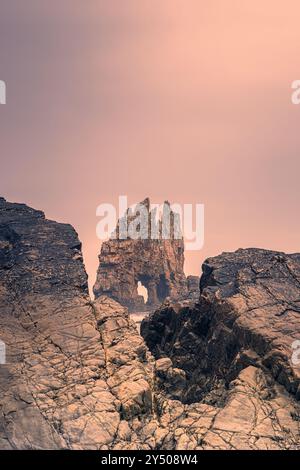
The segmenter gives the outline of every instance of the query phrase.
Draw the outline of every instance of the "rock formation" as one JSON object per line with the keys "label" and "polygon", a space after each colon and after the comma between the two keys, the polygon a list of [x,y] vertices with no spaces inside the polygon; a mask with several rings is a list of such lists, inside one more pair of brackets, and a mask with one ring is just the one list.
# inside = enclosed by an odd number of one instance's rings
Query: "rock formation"
{"label": "rock formation", "polygon": [[299,428],[299,371],[290,361],[290,341],[299,338],[299,277],[300,255],[286,255],[259,250],[249,250],[220,256],[205,262],[199,303],[185,301],[184,305],[169,303],[144,322],[143,331],[149,349],[139,334],[126,309],[109,297],[101,296],[92,303],[88,295],[87,278],[82,261],[80,241],[71,226],[47,220],[42,212],[0,199],[0,340],[6,344],[6,362],[0,365],[0,449],[300,449]]}
{"label": "rock formation", "polygon": [[[146,208],[147,226],[147,233],[145,238],[134,239],[128,238],[120,239],[119,232],[120,220],[115,232],[116,238],[112,238],[102,244],[99,260],[99,265],[94,292],[96,298],[102,295],[107,295],[132,311],[143,311],[158,306],[168,297],[174,300],[182,299],[188,295],[187,282],[183,269],[184,261],[184,246],[183,239],[174,238],[174,227],[178,227],[179,223],[174,213],[170,210],[170,239],[164,239],[160,219],[157,223],[155,210],[151,211],[149,199],[145,199],[140,205]],[[146,306],[142,296],[138,294],[138,285],[139,281],[148,290],[148,300]],[[129,222],[135,219],[136,215],[131,215],[129,210],[127,214]],[[151,239],[150,233],[159,233],[159,239]],[[165,203],[164,207],[170,208],[169,203]]]}
{"label": "rock formation", "polygon": [[[141,333],[158,362],[163,361],[160,388],[169,397],[187,404],[197,403],[208,408],[213,415],[213,424],[204,436],[204,448],[249,448],[256,449],[273,448],[300,448],[299,420],[300,378],[300,366],[292,361],[293,343],[300,338],[300,256],[255,249],[249,249],[220,255],[204,262],[201,283],[201,295],[198,303],[186,305],[168,303],[143,321],[141,327]],[[179,389],[174,382],[174,367],[181,378]]]}

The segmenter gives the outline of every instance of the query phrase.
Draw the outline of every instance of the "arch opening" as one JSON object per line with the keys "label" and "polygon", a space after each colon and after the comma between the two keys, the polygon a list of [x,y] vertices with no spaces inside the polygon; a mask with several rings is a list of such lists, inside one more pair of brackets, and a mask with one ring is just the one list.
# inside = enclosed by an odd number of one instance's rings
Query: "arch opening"
{"label": "arch opening", "polygon": [[144,304],[147,304],[148,300],[148,289],[143,285],[141,281],[138,281],[137,287],[138,295],[142,296],[144,300]]}

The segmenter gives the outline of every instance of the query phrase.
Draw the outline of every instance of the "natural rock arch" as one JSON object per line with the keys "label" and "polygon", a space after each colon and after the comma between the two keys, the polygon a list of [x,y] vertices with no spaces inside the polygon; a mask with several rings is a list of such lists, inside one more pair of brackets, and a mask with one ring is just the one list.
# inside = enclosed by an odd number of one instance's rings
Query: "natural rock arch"
{"label": "natural rock arch", "polygon": [[[187,286],[187,280],[183,270],[184,262],[184,244],[183,239],[174,238],[172,231],[169,239],[117,239],[111,239],[103,243],[99,257],[99,265],[94,292],[96,298],[102,295],[107,295],[133,311],[140,311],[160,305],[168,297],[177,300],[186,297],[188,293]],[[146,305],[138,294],[136,286],[139,281],[148,289],[148,300]],[[145,199],[142,203],[148,211],[149,225],[149,230],[151,233],[151,223],[154,219],[151,215],[149,199]],[[172,221],[176,217],[171,210]]]}

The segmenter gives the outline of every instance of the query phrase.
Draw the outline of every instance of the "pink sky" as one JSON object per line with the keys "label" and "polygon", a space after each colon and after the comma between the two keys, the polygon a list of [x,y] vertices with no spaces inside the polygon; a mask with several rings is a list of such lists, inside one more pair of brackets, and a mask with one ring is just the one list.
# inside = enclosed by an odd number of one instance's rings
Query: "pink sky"
{"label": "pink sky", "polygon": [[45,211],[47,217],[75,225],[83,244],[85,260],[92,283],[98,263],[97,256],[100,244],[96,236],[96,207],[103,202],[116,203],[119,195],[128,195],[130,203],[137,202],[149,195],[153,202],[204,203],[206,210],[205,245],[203,251],[186,253],[186,272],[197,274],[205,257],[241,247],[256,246],[292,252],[299,251],[299,194],[300,106],[291,105],[291,83],[300,77],[300,5],[298,1],[220,0],[88,0],[61,0],[57,2],[34,0],[1,0],[0,19],[0,78],[7,83],[7,105],[0,107],[1,156],[0,193],[9,200],[23,202]]}

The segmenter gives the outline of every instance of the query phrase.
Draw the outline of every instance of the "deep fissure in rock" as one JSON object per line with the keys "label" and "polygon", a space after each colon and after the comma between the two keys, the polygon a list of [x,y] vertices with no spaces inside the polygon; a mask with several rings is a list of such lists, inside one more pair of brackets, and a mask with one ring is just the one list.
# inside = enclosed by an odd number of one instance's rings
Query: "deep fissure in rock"
{"label": "deep fissure in rock", "polygon": [[[214,339],[214,334],[219,327],[212,311],[199,304],[183,307],[169,306],[157,311],[148,318],[144,319],[141,326],[141,333],[154,357],[158,360],[164,358],[170,358],[176,373],[161,375],[160,387],[172,398],[179,399],[184,403],[204,402],[213,405],[223,406],[225,400],[227,396],[229,382],[236,377],[239,371],[246,366],[246,362],[238,364],[237,359],[240,348],[236,337],[229,332],[219,330],[218,335]],[[183,380],[180,371],[184,371],[185,379]]]}

